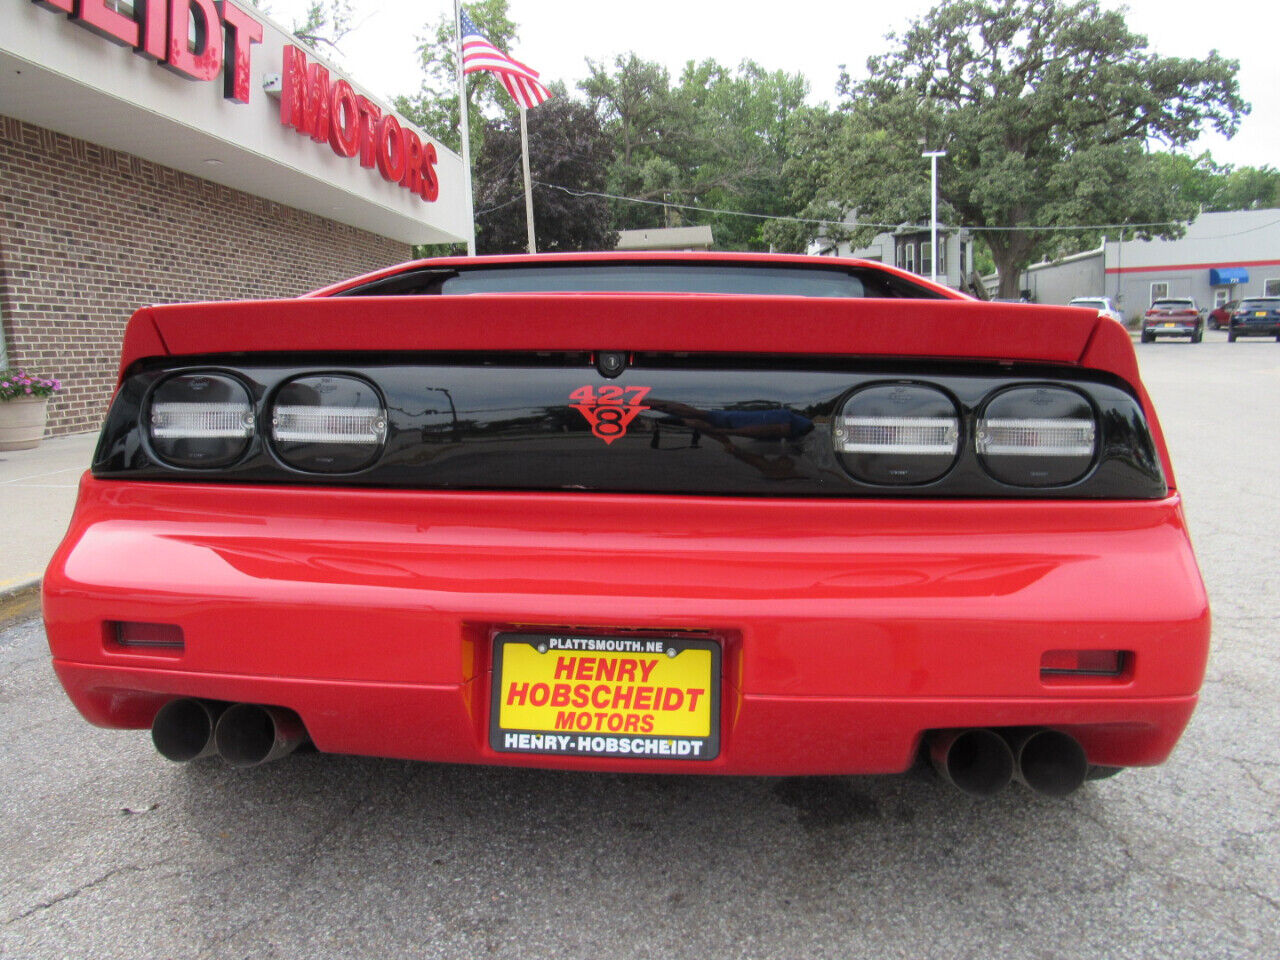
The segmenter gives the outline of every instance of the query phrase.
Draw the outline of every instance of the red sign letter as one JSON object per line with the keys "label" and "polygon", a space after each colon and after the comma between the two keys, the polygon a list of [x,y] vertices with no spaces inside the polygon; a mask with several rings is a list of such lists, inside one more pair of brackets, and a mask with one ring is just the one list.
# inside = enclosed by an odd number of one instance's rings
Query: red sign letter
{"label": "red sign letter", "polygon": [[[223,54],[222,33],[218,16],[210,0],[169,0],[169,40],[166,67],[179,75],[196,80],[213,80],[222,66]],[[193,31],[196,38],[196,50],[190,50],[189,37]]]}
{"label": "red sign letter", "polygon": [[360,111],[356,96],[350,85],[344,80],[339,79],[333,86],[330,103],[329,143],[335,152],[344,157],[354,157],[360,148],[361,126]]}
{"label": "red sign letter", "polygon": [[263,42],[263,28],[261,24],[228,0],[219,0],[217,7],[225,26],[227,39],[226,44],[227,54],[224,69],[224,98],[247,104],[250,94],[251,44]]}
{"label": "red sign letter", "polygon": [[291,126],[319,142],[328,141],[330,99],[328,70],[319,64],[308,64],[304,53],[287,44],[284,48],[281,105],[280,119],[283,124]]}
{"label": "red sign letter", "polygon": [[140,26],[140,41],[134,52],[156,62],[163,62],[167,53],[167,20],[168,12],[166,0],[134,0],[134,15]]}
{"label": "red sign letter", "polygon": [[416,133],[408,129],[404,129],[404,138],[406,159],[404,173],[400,181],[401,186],[413,193],[419,193],[421,185],[422,144]]}
{"label": "red sign letter", "polygon": [[378,123],[377,144],[377,162],[380,173],[387,180],[394,183],[400,180],[404,173],[406,154],[404,132],[394,115],[388,114]]}
{"label": "red sign letter", "polygon": [[377,105],[363,96],[358,96],[357,100],[360,112],[360,162],[363,167],[372,168],[376,165],[376,135],[381,114],[381,108]]}
{"label": "red sign letter", "polygon": [[137,47],[139,42],[139,28],[135,21],[114,9],[106,7],[106,0],[80,0],[79,10],[75,18],[77,22],[112,41],[126,46]]}
{"label": "red sign letter", "polygon": [[439,192],[439,183],[435,168],[437,160],[437,152],[434,144],[430,142],[423,144],[422,177],[420,195],[424,201],[433,202],[437,200]]}

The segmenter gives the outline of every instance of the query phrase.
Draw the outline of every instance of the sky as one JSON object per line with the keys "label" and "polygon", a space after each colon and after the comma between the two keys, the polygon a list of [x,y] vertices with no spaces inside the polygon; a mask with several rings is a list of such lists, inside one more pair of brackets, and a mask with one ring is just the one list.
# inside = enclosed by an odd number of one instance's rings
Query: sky
{"label": "sky", "polygon": [[[729,66],[751,58],[767,69],[802,73],[809,79],[812,103],[836,102],[835,86],[843,63],[856,78],[864,76],[867,57],[888,49],[885,34],[903,31],[911,19],[927,11],[935,0],[899,0],[895,3],[871,3],[854,0],[805,0],[794,6],[748,0],[647,0],[641,4],[600,0],[509,0],[510,13],[520,32],[509,54],[538,70],[545,81],[563,80],[571,89],[589,73],[585,59],[611,64],[614,56],[632,51],[643,59],[661,62],[677,77],[688,60],[714,59]],[[1275,26],[1280,22],[1273,0],[1129,0],[1127,21],[1131,30],[1147,36],[1150,49],[1163,56],[1204,57],[1211,49],[1240,62],[1239,80],[1243,96],[1254,108],[1231,141],[1209,131],[1189,150],[1195,154],[1209,149],[1218,163],[1280,166],[1280,57],[1276,56]],[[452,16],[453,0],[352,0],[357,28],[343,40],[341,62],[359,85],[384,98],[416,92],[422,77],[416,46],[444,13]],[[270,16],[287,29],[302,15],[308,0],[263,0]],[[1105,0],[1103,6],[1115,8],[1123,5]],[[791,15],[778,20],[780,8]]]}

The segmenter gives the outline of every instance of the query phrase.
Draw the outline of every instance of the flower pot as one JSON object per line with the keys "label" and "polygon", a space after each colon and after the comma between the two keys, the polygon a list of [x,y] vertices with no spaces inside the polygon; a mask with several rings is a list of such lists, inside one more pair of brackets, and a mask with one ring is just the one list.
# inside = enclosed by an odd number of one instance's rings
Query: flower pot
{"label": "flower pot", "polygon": [[43,437],[45,429],[48,397],[25,397],[0,402],[0,451],[35,448]]}

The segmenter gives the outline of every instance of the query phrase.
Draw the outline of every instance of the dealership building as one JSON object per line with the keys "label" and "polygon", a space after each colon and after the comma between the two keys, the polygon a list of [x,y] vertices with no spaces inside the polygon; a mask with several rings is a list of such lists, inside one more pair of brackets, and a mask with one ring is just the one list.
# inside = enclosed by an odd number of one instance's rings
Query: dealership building
{"label": "dealership building", "polygon": [[50,405],[48,435],[96,428],[114,385],[124,324],[135,309],[153,303],[290,296],[378,267],[411,258],[413,244],[464,241],[472,229],[459,158],[250,6],[211,0],[168,3],[118,0],[0,0],[0,364],[62,380],[66,390]]}
{"label": "dealership building", "polygon": [[[1045,304],[1065,304],[1076,296],[1109,296],[1127,319],[1139,317],[1154,300],[1169,297],[1192,297],[1199,307],[1212,309],[1249,296],[1280,296],[1280,207],[1249,210],[1202,213],[1186,225],[1181,237],[1166,239],[1107,239],[1096,249],[1027,268],[1020,277],[1020,288],[1029,299]],[[987,278],[994,290],[998,277]]]}

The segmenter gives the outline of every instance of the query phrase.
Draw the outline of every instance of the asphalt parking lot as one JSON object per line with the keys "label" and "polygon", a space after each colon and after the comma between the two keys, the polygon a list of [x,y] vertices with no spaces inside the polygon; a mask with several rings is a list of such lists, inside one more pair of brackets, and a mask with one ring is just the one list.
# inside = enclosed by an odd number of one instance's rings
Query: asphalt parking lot
{"label": "asphalt parking lot", "polygon": [[[1015,788],[983,803],[946,789],[922,770],[900,777],[795,779],[614,776],[465,768],[307,754],[240,773],[215,762],[176,766],[157,758],[145,733],[98,730],[81,721],[52,677],[39,621],[27,620],[0,633],[0,890],[0,955],[16,957],[412,957],[717,958],[1258,957],[1280,955],[1280,671],[1275,534],[1280,527],[1280,344],[1208,332],[1202,345],[1166,340],[1136,348],[1164,426],[1214,610],[1214,647],[1200,709],[1170,762],[1157,769],[1129,771],[1056,802]],[[1134,589],[1144,574],[1136,568],[1115,590]]]}

